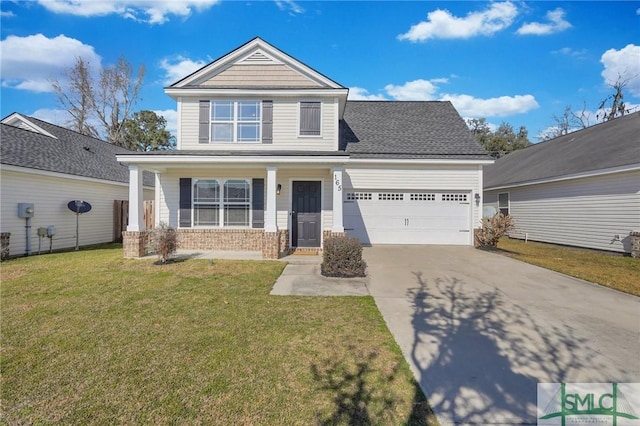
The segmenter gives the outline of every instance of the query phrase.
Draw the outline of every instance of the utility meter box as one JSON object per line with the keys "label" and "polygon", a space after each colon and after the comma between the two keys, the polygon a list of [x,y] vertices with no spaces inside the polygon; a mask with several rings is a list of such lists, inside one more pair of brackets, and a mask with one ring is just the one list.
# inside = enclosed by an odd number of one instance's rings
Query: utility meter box
{"label": "utility meter box", "polygon": [[39,227],[37,230],[37,233],[39,237],[46,237],[47,235],[47,228],[43,227]]}
{"label": "utility meter box", "polygon": [[52,238],[54,235],[55,237],[56,231],[55,226],[51,225],[53,226],[48,226],[47,231],[47,237]]}
{"label": "utility meter box", "polygon": [[30,218],[34,217],[34,204],[32,203],[19,203],[18,206],[18,216],[21,218]]}

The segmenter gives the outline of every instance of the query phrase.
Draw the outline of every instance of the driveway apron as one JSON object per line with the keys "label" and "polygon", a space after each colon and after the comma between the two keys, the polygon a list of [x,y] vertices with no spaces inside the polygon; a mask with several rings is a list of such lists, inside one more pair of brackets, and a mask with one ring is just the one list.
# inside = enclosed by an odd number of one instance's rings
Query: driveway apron
{"label": "driveway apron", "polygon": [[441,424],[537,424],[536,400],[538,383],[640,382],[640,298],[625,294],[508,258],[502,255],[461,246],[378,246],[365,248],[364,257],[368,264],[369,290],[437,416]]}

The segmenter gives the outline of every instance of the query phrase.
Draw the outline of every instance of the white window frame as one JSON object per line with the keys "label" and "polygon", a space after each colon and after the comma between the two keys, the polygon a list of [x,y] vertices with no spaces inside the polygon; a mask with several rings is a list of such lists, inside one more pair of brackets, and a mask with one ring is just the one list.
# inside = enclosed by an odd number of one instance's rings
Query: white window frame
{"label": "white window frame", "polygon": [[507,212],[506,216],[510,214],[510,193],[508,192],[501,192],[503,193],[498,193],[497,202],[498,200],[498,212],[502,213],[502,209],[503,209],[506,207],[502,207],[500,201],[500,196],[502,195],[506,195],[507,197],[507,204],[506,208]]}
{"label": "white window frame", "polygon": [[[253,203],[252,194],[253,190],[251,178],[243,177],[206,177],[202,178],[192,178],[192,198],[191,202],[192,216],[192,228],[225,229],[247,229],[252,227],[252,220],[253,214],[252,207]],[[219,186],[219,197],[217,202],[195,202],[196,193],[195,186],[200,181],[216,181]],[[243,181],[247,183],[248,187],[248,201],[244,202],[227,201],[225,195],[225,184],[230,181]],[[204,225],[196,224],[196,205],[218,205],[218,225]],[[225,213],[227,206],[237,206],[240,205],[245,205],[248,207],[247,212],[247,225],[225,225],[226,220]]]}
{"label": "white window frame", "polygon": [[[319,99],[303,99],[298,102],[297,111],[297,133],[299,138],[323,138],[323,131],[324,103]],[[316,103],[320,104],[320,125],[319,134],[315,135],[305,135],[301,134],[302,114],[301,115],[302,107],[302,103]]]}
{"label": "white window frame", "polygon": [[[253,99],[210,99],[209,126],[209,143],[214,144],[230,144],[234,143],[243,144],[257,144],[262,143],[262,119],[263,115],[262,106],[262,101]],[[233,116],[231,120],[214,120],[214,104],[217,102],[229,102],[233,104]],[[257,104],[259,115],[255,121],[243,121],[239,120],[240,103],[249,102]],[[247,141],[238,139],[238,133],[239,125],[244,123],[251,124],[257,124],[258,133],[256,140],[249,140]],[[230,141],[218,141],[214,140],[213,124],[231,124],[232,128],[232,137]]]}

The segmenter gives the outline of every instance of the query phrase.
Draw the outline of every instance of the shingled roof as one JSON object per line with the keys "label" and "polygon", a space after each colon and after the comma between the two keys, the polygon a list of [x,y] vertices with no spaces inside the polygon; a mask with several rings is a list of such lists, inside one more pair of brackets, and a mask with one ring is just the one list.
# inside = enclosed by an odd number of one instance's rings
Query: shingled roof
{"label": "shingled roof", "polygon": [[463,159],[491,159],[486,152],[471,134],[466,124],[449,101],[430,101],[426,102],[412,101],[348,101],[345,110],[344,118],[340,124],[340,149],[345,149],[352,158],[388,158]]}
{"label": "shingled roof", "polygon": [[[116,154],[130,153],[131,151],[41,120],[31,117],[23,117],[55,137],[51,137],[43,134],[6,124],[0,124],[0,162],[4,165],[9,165],[78,176],[125,183],[129,183],[129,176],[128,167],[116,161]],[[143,179],[145,186],[154,186],[154,175],[145,171]]]}
{"label": "shingled roof", "polygon": [[630,165],[640,165],[640,112],[637,112],[531,146],[511,153],[499,159],[493,164],[484,167],[484,188],[489,189],[524,184],[528,182],[549,179]]}

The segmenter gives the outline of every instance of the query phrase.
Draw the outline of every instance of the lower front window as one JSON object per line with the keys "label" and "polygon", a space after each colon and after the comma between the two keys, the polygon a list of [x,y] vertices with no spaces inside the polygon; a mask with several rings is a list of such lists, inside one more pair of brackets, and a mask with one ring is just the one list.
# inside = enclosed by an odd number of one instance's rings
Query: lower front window
{"label": "lower front window", "polygon": [[217,227],[249,227],[251,213],[250,184],[248,180],[240,179],[195,179],[193,185],[193,194],[194,226]]}

